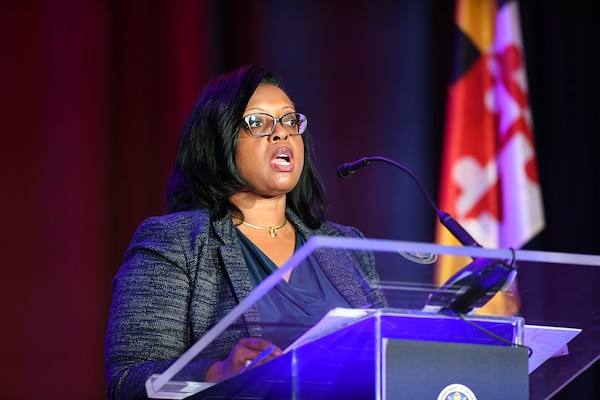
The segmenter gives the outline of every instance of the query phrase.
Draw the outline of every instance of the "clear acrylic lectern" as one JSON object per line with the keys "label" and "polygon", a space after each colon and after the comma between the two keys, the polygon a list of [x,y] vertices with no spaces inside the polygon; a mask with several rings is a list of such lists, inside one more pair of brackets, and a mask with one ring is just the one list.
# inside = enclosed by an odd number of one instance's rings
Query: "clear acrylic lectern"
{"label": "clear acrylic lectern", "polygon": [[[588,304],[585,288],[600,279],[600,256],[546,252],[446,246],[412,242],[315,236],[307,241],[285,265],[257,286],[255,290],[162,374],[153,376],[145,383],[149,398],[184,399],[322,399],[341,398],[354,399],[441,398],[445,390],[452,390],[457,385],[481,399],[547,399],[591,365],[600,356],[600,317],[597,304]],[[374,309],[367,304],[362,308],[335,308],[285,350],[284,355],[217,384],[178,379],[177,374],[229,326],[278,284],[285,274],[295,269],[306,258],[340,250],[371,251],[375,255],[381,288],[388,302],[388,308]],[[465,314],[444,312],[460,297],[473,291],[467,287],[491,269],[467,270],[471,276],[457,283],[439,288],[429,283],[436,258],[441,255],[494,262],[518,271],[519,279],[540,280],[552,272],[565,277],[563,290],[528,288],[519,281],[523,314],[516,317],[485,316],[477,314],[477,308],[488,294],[482,292],[469,300],[475,308]],[[535,305],[540,301],[555,302],[552,317]]]}

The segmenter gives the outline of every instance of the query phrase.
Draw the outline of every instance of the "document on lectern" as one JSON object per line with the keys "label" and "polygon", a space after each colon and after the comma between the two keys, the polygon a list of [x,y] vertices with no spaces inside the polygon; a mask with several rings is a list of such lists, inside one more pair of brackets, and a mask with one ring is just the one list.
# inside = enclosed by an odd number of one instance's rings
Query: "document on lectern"
{"label": "document on lectern", "polygon": [[299,338],[285,349],[283,353],[286,353],[305,344],[313,341],[345,326],[361,318],[375,313],[378,310],[372,309],[358,309],[337,307],[331,310],[316,324],[306,332]]}
{"label": "document on lectern", "polygon": [[[524,345],[532,348],[532,354],[529,360],[529,374],[536,369],[543,363],[550,358],[568,354],[567,343],[580,333],[582,329],[559,327],[551,327],[525,324],[524,327]],[[327,313],[320,321],[307,331],[299,338],[284,350],[285,353],[325,336],[363,318],[374,314],[382,310],[372,309],[334,308]],[[410,312],[414,316],[422,314],[415,311]],[[480,316],[471,316],[475,318],[487,318]],[[423,314],[431,316],[431,313],[425,312]]]}

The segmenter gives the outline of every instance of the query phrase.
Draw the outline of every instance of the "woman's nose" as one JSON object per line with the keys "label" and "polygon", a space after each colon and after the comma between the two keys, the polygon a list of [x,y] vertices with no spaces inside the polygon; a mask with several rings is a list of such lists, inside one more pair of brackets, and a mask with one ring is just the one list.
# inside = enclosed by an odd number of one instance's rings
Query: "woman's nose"
{"label": "woman's nose", "polygon": [[270,136],[271,140],[276,141],[281,140],[285,140],[289,137],[289,133],[287,131],[281,124],[282,123],[275,123],[275,128],[273,132]]}

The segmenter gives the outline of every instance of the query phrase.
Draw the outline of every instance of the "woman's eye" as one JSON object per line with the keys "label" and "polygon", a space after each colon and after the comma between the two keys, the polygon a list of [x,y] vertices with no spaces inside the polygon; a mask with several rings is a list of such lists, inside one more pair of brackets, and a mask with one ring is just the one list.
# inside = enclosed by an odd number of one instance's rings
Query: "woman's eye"
{"label": "woman's eye", "polygon": [[285,125],[292,127],[294,127],[298,125],[298,118],[295,116],[290,116],[290,117],[286,119],[283,121]]}
{"label": "woman's eye", "polygon": [[257,116],[251,116],[246,119],[247,123],[250,128],[258,128],[264,125],[264,120],[261,118]]}

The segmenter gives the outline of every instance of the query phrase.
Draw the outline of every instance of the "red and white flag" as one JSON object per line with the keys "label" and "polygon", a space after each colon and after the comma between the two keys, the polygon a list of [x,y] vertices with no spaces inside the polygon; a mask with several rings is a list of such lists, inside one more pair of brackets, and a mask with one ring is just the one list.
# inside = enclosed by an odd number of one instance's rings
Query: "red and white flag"
{"label": "red and white flag", "polygon": [[[440,183],[439,207],[453,216],[485,248],[520,248],[541,231],[545,224],[541,191],[537,170],[531,113],[528,97],[525,63],[521,34],[518,3],[514,1],[476,0],[457,0],[455,14],[457,33],[455,68],[449,89]],[[520,305],[515,283],[508,293],[500,292],[478,312],[483,314],[502,315],[515,315]],[[436,268],[435,282],[440,285],[471,260],[464,258],[458,258],[441,257]],[[440,244],[459,245],[458,241],[442,226],[438,224],[435,241]]]}

